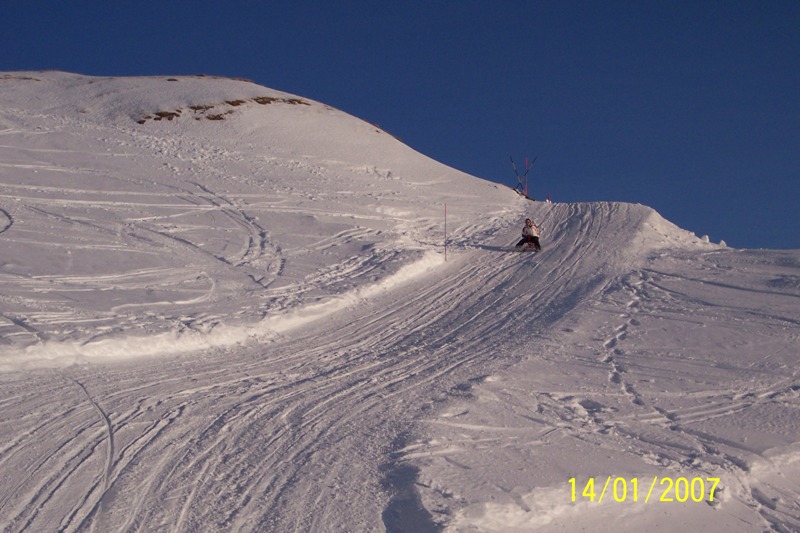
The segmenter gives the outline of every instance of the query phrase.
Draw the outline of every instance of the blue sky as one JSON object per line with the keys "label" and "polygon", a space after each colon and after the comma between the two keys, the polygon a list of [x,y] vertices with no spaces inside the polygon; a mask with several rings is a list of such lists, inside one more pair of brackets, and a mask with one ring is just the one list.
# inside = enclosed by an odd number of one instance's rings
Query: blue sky
{"label": "blue sky", "polygon": [[248,78],[263,85],[318,100],[377,124],[426,155],[474,175],[513,186],[517,183],[508,158],[539,157],[530,179],[531,195],[541,198],[550,193],[554,201],[618,200],[648,204],[681,227],[737,247],[800,248],[800,0],[466,1],[172,1],[105,2],[90,0],[69,2],[0,0],[0,71],[55,69],[94,75],[152,75],[211,74]]}

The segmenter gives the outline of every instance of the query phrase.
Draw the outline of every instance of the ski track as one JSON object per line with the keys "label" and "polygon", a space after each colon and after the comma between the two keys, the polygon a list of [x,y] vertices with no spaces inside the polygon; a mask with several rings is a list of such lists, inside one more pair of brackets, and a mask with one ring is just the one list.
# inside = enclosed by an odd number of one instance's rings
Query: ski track
{"label": "ski track", "polygon": [[[583,296],[581,308],[552,325],[571,334],[570,323],[597,330],[595,347],[548,342],[553,333],[543,331],[539,346],[531,345],[532,362],[549,360],[587,378],[577,381],[574,389],[555,389],[548,383],[517,383],[507,377],[500,385],[481,392],[481,402],[455,402],[429,421],[429,429],[399,454],[404,463],[422,465],[421,489],[426,508],[456,510],[452,530],[500,530],[509,523],[551,532],[610,519],[601,508],[580,522],[579,504],[573,512],[563,505],[563,486],[542,487],[521,496],[483,479],[490,476],[478,458],[493,449],[530,450],[535,464],[544,467],[561,459],[553,447],[561,435],[607,451],[609,457],[625,449],[630,466],[641,460],[640,475],[652,464],[660,476],[717,476],[722,478],[721,498],[712,506],[757,530],[794,531],[800,524],[800,508],[796,503],[797,485],[781,477],[794,475],[798,426],[794,417],[800,397],[800,371],[793,365],[790,345],[783,341],[756,361],[745,350],[748,372],[741,373],[732,357],[740,354],[715,353],[713,336],[705,347],[696,333],[687,333],[688,345],[684,348],[678,338],[661,347],[642,341],[643,336],[664,327],[663,321],[679,323],[669,331],[708,327],[716,335],[738,323],[743,329],[725,341],[735,346],[744,339],[760,350],[771,338],[770,331],[794,327],[797,292],[771,293],[774,309],[769,313],[754,313],[741,295],[756,292],[748,285],[716,283],[713,278],[721,274],[719,258],[737,262],[737,251],[719,253],[718,259],[672,249],[670,257],[652,253],[643,265],[691,261],[697,277],[670,275],[664,265],[657,269],[630,264],[632,272],[605,277],[595,293]],[[503,503],[497,515],[484,514],[485,521],[476,520],[480,506],[469,507],[469,495],[453,493],[469,487],[448,481],[460,477],[444,465],[455,466],[468,478],[490,484],[497,491],[491,498]],[[519,370],[520,375],[532,377],[541,372],[558,382],[557,373],[542,364]],[[592,376],[604,370],[609,386],[603,389]],[[751,518],[731,509],[732,502],[749,509]],[[762,419],[762,413],[781,414],[780,423]],[[560,495],[558,505],[546,498],[548,489]],[[496,428],[485,422],[494,418],[510,423]],[[511,464],[512,471],[529,466],[529,460]],[[717,287],[706,297],[698,298],[708,286]],[[753,432],[762,439],[741,438]],[[574,466],[564,478],[576,475]],[[714,323],[723,320],[726,327],[720,328]],[[512,480],[517,474],[502,472]],[[461,514],[460,507],[474,514]],[[695,358],[692,347],[701,351]],[[598,264],[594,256],[587,263]]]}
{"label": "ski track", "polygon": [[4,209],[0,208],[0,214],[6,219],[3,223],[2,227],[0,227],[0,234],[9,230],[13,224],[14,220],[10,213]]}
{"label": "ski track", "polygon": [[[641,281],[620,281],[613,262],[597,258],[607,252],[593,245],[614,219],[614,205],[599,204],[586,213],[573,206],[546,207],[542,225],[552,224],[551,239],[540,255],[500,253],[489,248],[463,249],[438,273],[418,282],[398,299],[389,293],[376,303],[315,323],[309,333],[296,332],[268,346],[225,355],[224,372],[213,354],[204,361],[167,362],[156,365],[149,380],[138,370],[114,370],[114,389],[106,392],[103,406],[118,406],[105,418],[109,444],[114,434],[121,435],[115,458],[109,459],[104,476],[79,502],[63,530],[104,529],[118,524],[106,509],[124,509],[124,530],[144,531],[156,527],[188,532],[204,525],[217,530],[313,531],[376,527],[374,520],[386,502],[380,471],[393,442],[412,429],[411,421],[452,395],[459,396],[462,383],[499,371],[520,358],[496,355],[516,352],[502,343],[529,332],[525,323],[545,331],[579,305],[619,284],[628,297],[623,321],[603,343],[610,378],[635,405],[646,406],[631,383],[626,381],[621,348],[630,327],[635,327]],[[716,415],[713,409],[662,414],[662,420],[696,422]],[[726,402],[718,414],[727,415],[748,405]],[[344,266],[326,279],[344,278],[359,266]],[[581,265],[608,264],[608,272],[586,271]],[[42,506],[35,498],[21,507],[28,512]],[[191,386],[181,379],[163,380],[172,373],[188,376]],[[361,502],[357,515],[345,511],[353,501]],[[355,476],[365,482],[361,487],[342,481]],[[23,524],[34,524],[41,511],[36,510]],[[425,401],[408,404],[408,398],[429,398]],[[92,380],[90,368],[80,383]],[[156,397],[144,395],[150,386]],[[21,517],[9,521],[12,530]],[[687,431],[692,440],[704,440]],[[358,465],[346,460],[358,456]],[[124,387],[129,378],[134,388]]]}
{"label": "ski track", "polygon": [[[197,361],[183,359],[155,364],[143,374],[142,369],[108,368],[97,374],[89,367],[74,380],[99,416],[95,421],[106,429],[85,444],[60,442],[77,438],[57,431],[41,454],[38,478],[53,479],[67,452],[76,448],[100,450],[103,433],[108,454],[105,468],[89,472],[95,462],[86,457],[56,483],[47,483],[25,501],[5,495],[18,503],[3,526],[7,531],[42,523],[52,502],[73,501],[74,509],[61,527],[64,531],[101,530],[120,525],[118,513],[129,517],[121,529],[139,531],[165,528],[176,531],[191,531],[202,525],[215,530],[305,531],[371,529],[385,502],[379,470],[393,441],[410,430],[412,419],[446,398],[439,391],[457,392],[457,384],[477,375],[486,375],[514,362],[498,355],[489,338],[510,339],[530,320],[544,328],[604,284],[589,276],[588,281],[563,283],[565,275],[580,280],[579,266],[586,254],[597,253],[592,243],[612,215],[605,207],[576,221],[575,207],[549,208],[542,224],[553,222],[552,237],[541,256],[465,249],[436,274],[414,283],[414,290],[382,296],[381,303],[349,310],[347,319],[340,314],[275,344],[250,348],[244,353],[223,355],[224,371],[212,353]],[[95,478],[90,492],[68,496],[61,491],[75,489],[68,478]],[[27,398],[24,405],[8,405],[15,411],[41,409],[38,398]],[[354,475],[365,482],[360,486],[342,481]],[[353,501],[363,502],[358,512],[345,511]],[[22,441],[4,455],[25,449]],[[409,404],[410,398],[430,399]],[[357,465],[346,458],[361,457]],[[177,374],[184,379],[164,379]]]}

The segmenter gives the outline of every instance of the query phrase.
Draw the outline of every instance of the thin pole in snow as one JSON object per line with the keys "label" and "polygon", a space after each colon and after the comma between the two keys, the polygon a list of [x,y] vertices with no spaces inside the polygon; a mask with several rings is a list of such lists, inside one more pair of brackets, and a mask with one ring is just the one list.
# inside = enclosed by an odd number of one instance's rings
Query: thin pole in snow
{"label": "thin pole in snow", "polygon": [[447,261],[447,207],[445,202],[444,207],[444,253],[445,261]]}

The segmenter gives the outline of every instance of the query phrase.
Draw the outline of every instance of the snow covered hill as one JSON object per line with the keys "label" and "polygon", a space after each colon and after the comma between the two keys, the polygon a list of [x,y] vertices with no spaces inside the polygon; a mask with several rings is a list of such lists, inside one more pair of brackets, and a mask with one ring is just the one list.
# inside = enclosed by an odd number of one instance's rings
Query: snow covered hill
{"label": "snow covered hill", "polygon": [[[414,152],[375,127],[323,105],[236,80],[200,78],[92,78],[62,73],[17,73],[3,76],[0,124],[3,183],[2,205],[9,228],[4,233],[2,274],[11,288],[3,302],[4,324],[0,324],[4,344],[30,347],[18,364],[33,365],[41,359],[69,364],[81,358],[196,349],[205,343],[228,344],[276,329],[256,325],[262,318],[281,318],[285,328],[297,309],[312,315],[337,309],[331,299],[344,303],[393,280],[388,275],[424,269],[441,260],[428,252],[444,242],[444,203],[452,192],[462,200],[449,208],[453,244],[479,238],[471,228],[497,227],[516,210],[510,191],[441,166]],[[112,348],[103,340],[113,338]]]}
{"label": "snow covered hill", "polygon": [[[415,152],[382,130],[320,103],[239,80],[205,77],[98,78],[58,72],[0,73],[0,467],[6,481],[0,489],[0,523],[5,531],[639,531],[686,528],[714,531],[794,531],[800,529],[800,380],[797,367],[800,308],[800,253],[725,249],[679,229],[645,206],[617,203],[549,204],[528,202],[504,187],[463,174]],[[509,252],[526,215],[544,226],[542,254]],[[446,203],[448,254],[444,257]]]}

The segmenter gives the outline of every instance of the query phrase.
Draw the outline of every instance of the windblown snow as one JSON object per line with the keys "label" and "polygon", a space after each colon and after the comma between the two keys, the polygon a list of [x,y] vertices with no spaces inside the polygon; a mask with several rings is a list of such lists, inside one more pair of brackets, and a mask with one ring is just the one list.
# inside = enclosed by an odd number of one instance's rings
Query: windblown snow
{"label": "windblown snow", "polygon": [[[646,206],[618,203],[549,204],[524,200],[508,188],[458,172],[419,154],[379,128],[320,103],[239,80],[210,77],[99,78],[59,72],[0,73],[0,473],[0,526],[4,532],[33,531],[391,531],[800,531],[800,251],[738,250],[715,245],[673,225]],[[516,253],[511,249],[527,215],[543,226],[543,253]]]}

